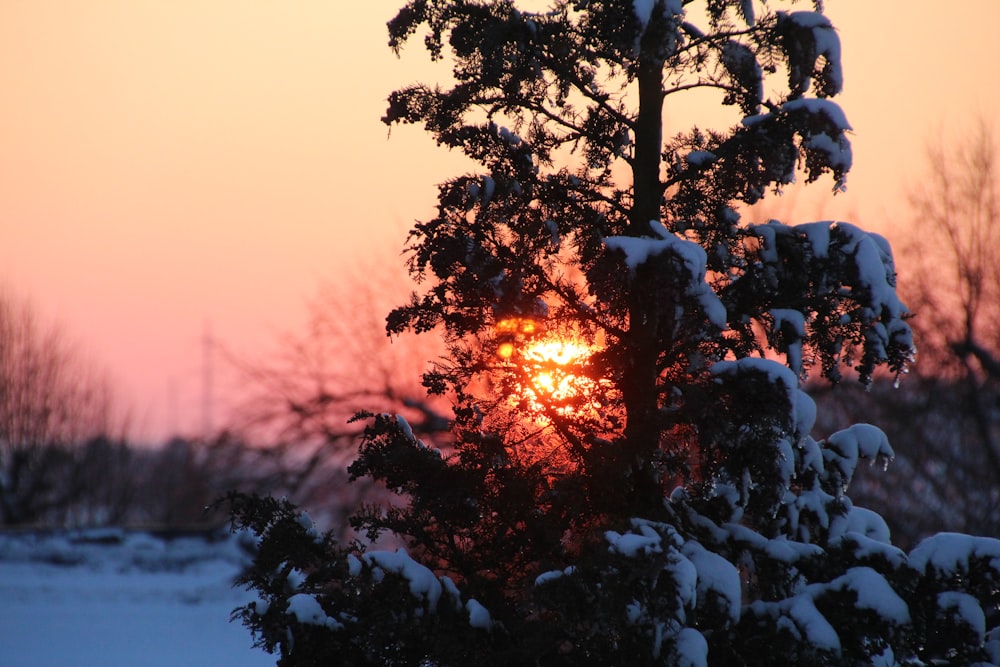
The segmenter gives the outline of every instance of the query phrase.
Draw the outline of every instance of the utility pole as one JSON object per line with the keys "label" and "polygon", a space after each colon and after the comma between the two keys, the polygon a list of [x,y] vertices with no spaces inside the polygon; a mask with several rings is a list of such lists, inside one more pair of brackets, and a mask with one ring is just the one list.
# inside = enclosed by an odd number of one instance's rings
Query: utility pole
{"label": "utility pole", "polygon": [[213,401],[213,351],[214,343],[211,328],[211,321],[206,319],[204,323],[203,337],[202,382],[202,429],[201,436],[203,441],[207,442],[212,433],[213,423],[212,415]]}
{"label": "utility pole", "polygon": [[176,377],[170,376],[167,382],[167,411],[166,426],[167,430],[165,435],[168,440],[176,437],[180,434],[178,420],[179,413],[178,402],[178,390]]}

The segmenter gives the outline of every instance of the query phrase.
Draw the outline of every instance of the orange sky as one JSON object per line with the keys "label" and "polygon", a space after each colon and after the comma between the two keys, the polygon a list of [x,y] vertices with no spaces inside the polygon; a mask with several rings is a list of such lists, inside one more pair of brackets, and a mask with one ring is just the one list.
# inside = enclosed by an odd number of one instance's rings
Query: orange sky
{"label": "orange sky", "polygon": [[[141,437],[158,440],[172,427],[194,433],[200,423],[201,336],[208,320],[215,338],[239,353],[251,355],[273,350],[277,334],[302,325],[308,299],[323,281],[335,281],[364,254],[384,260],[396,256],[409,222],[430,212],[435,183],[463,170],[462,164],[415,129],[395,130],[390,138],[381,122],[385,95],[395,87],[432,76],[415,47],[401,62],[387,50],[384,25],[398,3],[331,0],[7,0],[0,5],[0,282],[31,300],[44,317],[57,320],[100,362],[107,365],[134,409]],[[996,0],[829,2],[826,10],[840,31],[844,52],[845,92],[839,99],[854,128],[854,159],[848,193],[823,210],[823,216],[846,218],[894,237],[888,223],[908,213],[899,200],[903,185],[918,174],[927,133],[1000,115],[994,54],[1000,5]],[[813,218],[820,210],[811,204],[802,213]],[[823,181],[811,189],[825,194],[830,184]]]}

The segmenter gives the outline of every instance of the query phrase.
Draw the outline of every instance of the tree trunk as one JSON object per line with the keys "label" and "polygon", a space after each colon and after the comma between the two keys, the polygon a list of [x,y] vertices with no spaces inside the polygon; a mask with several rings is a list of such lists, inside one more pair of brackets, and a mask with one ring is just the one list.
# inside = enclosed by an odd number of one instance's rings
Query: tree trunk
{"label": "tree trunk", "polygon": [[[623,380],[623,395],[626,411],[625,441],[628,452],[632,458],[634,492],[644,497],[659,487],[651,456],[658,446],[659,438],[657,382],[658,334],[662,306],[653,296],[656,292],[655,273],[640,265],[629,287],[629,330],[626,345],[628,355]],[[662,188],[660,181],[660,166],[662,146],[662,62],[644,63],[638,73],[639,108],[635,131],[635,150],[633,166],[634,201],[630,216],[630,236],[648,236],[652,233],[648,222],[660,219]],[[641,503],[651,498],[635,498]]]}

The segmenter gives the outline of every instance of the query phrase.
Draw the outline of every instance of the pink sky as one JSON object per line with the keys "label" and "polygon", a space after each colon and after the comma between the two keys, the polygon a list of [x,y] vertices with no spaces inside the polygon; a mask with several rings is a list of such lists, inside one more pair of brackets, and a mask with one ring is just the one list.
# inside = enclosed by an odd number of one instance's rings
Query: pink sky
{"label": "pink sky", "polygon": [[[390,138],[380,121],[390,89],[435,75],[414,47],[400,62],[386,48],[385,24],[396,2],[184,0],[14,0],[0,4],[0,282],[31,301],[44,317],[59,321],[93,358],[107,366],[133,408],[142,439],[161,439],[173,427],[192,434],[200,427],[202,336],[208,321],[214,338],[241,354],[258,357],[274,350],[278,334],[302,326],[306,301],[323,281],[336,281],[368,254],[383,262],[396,256],[410,221],[427,215],[434,200],[434,184],[463,170],[463,164],[415,129],[395,130]],[[855,165],[846,194],[822,209],[809,204],[802,215],[845,218],[894,237],[890,223],[908,215],[900,193],[919,173],[926,138],[1000,113],[994,55],[1000,4],[990,0],[955,3],[891,0],[873,3],[827,2],[829,15],[839,29],[844,48],[845,92],[839,99],[854,127]],[[811,189],[826,194],[828,182]]]}

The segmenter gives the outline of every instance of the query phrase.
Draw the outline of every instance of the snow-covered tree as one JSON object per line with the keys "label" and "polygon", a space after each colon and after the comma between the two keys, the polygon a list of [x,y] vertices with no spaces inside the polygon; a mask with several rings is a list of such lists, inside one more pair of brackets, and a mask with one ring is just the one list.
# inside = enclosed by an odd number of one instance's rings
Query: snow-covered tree
{"label": "snow-covered tree", "polygon": [[[482,169],[440,185],[437,214],[411,232],[410,269],[425,288],[388,317],[388,331],[440,332],[450,353],[423,377],[428,389],[454,399],[453,443],[445,452],[426,445],[398,415],[371,414],[351,474],[380,481],[399,501],[366,508],[351,520],[370,540],[393,539],[395,550],[337,543],[286,501],[231,495],[234,523],[260,535],[260,552],[244,580],[261,598],[239,612],[266,648],[280,651],[282,665],[653,665],[884,665],[999,661],[1000,540],[944,534],[905,553],[892,545],[880,515],[852,504],[846,492],[859,461],[888,461],[894,454],[882,431],[868,424],[849,425],[820,442],[810,437],[816,407],[799,385],[811,371],[834,382],[849,368],[866,384],[879,366],[900,374],[913,353],[907,310],[896,296],[893,258],[885,240],[844,222],[741,224],[738,210],[795,180],[831,177],[835,191],[843,188],[851,159],[847,117],[831,99],[842,87],[839,37],[823,13],[749,2],[555,0],[546,10],[501,0],[412,0],[389,23],[390,45],[397,50],[419,34],[433,59],[449,59],[454,77],[447,87],[415,85],[391,94],[385,122],[422,124],[438,142],[472,157]],[[715,93],[736,119],[728,128],[669,126],[672,104],[698,91]]]}
{"label": "snow-covered tree", "polygon": [[954,140],[939,139],[928,145],[923,173],[911,182],[907,233],[895,253],[907,279],[900,286],[905,302],[918,314],[910,323],[919,342],[919,362],[898,390],[877,384],[867,393],[849,385],[811,394],[821,407],[816,424],[821,433],[837,414],[863,415],[864,420],[879,424],[893,442],[904,443],[887,474],[860,473],[851,492],[856,502],[879,507],[897,542],[911,545],[941,529],[1000,536],[1000,416],[1000,329],[994,325],[1000,315],[1000,139],[987,121],[972,118]]}

